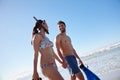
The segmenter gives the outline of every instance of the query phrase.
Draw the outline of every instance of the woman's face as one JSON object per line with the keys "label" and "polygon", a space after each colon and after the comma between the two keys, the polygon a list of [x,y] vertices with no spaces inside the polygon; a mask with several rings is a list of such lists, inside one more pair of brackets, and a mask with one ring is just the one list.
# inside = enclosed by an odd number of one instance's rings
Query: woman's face
{"label": "woman's face", "polygon": [[43,27],[47,30],[48,30],[48,26],[46,22],[45,23],[45,19],[42,24]]}

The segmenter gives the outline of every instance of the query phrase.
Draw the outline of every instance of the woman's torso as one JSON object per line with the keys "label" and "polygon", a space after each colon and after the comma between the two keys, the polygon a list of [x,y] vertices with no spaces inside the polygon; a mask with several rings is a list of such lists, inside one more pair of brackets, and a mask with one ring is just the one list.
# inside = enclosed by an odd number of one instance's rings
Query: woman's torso
{"label": "woman's torso", "polygon": [[55,61],[54,55],[52,47],[53,47],[53,43],[46,37],[41,41],[39,48],[39,50],[41,54],[41,60],[40,61],[41,65],[46,64],[47,64],[51,63]]}
{"label": "woman's torso", "polygon": [[[54,55],[53,50],[52,46],[53,48],[53,44],[46,36],[43,38],[39,38],[41,39],[39,45],[39,53],[41,54],[40,63],[41,66],[45,64],[47,64],[55,62],[55,58]],[[40,36],[42,35],[38,34],[39,37],[42,37]]]}

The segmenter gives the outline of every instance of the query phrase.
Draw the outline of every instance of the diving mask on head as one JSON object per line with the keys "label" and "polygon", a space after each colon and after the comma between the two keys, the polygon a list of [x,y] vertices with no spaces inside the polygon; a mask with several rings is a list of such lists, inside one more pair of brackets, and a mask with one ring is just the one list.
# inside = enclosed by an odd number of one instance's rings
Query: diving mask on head
{"label": "diving mask on head", "polygon": [[43,27],[42,24],[46,23],[45,22],[45,20],[39,20],[35,17],[33,17],[39,24],[44,30],[47,34],[49,34],[48,30]]}

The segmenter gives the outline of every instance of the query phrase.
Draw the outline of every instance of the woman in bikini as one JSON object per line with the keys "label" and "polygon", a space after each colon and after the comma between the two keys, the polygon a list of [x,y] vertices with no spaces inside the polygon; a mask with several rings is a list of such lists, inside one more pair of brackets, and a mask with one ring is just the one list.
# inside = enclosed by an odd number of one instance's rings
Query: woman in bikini
{"label": "woman in bikini", "polygon": [[35,80],[39,80],[39,75],[37,70],[37,66],[38,58],[39,54],[41,54],[40,63],[41,70],[44,76],[48,78],[50,80],[64,80],[60,73],[58,71],[57,66],[55,62],[55,58],[59,63],[63,64],[63,62],[58,58],[53,49],[53,43],[47,38],[45,34],[47,34],[45,33],[49,34],[48,29],[47,22],[46,24],[45,20],[38,20],[35,25],[33,29],[32,36],[32,43],[34,51],[34,59],[33,64],[34,62],[33,66],[34,64],[33,73],[33,79]]}

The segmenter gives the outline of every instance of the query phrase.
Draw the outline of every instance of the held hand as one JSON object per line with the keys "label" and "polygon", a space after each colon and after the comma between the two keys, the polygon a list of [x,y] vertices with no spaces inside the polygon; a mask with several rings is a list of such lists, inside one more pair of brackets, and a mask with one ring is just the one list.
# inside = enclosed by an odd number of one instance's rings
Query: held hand
{"label": "held hand", "polygon": [[33,80],[39,80],[39,76],[38,73],[34,73],[33,76]]}
{"label": "held hand", "polygon": [[62,66],[63,68],[67,68],[67,62],[65,61],[63,61]]}

